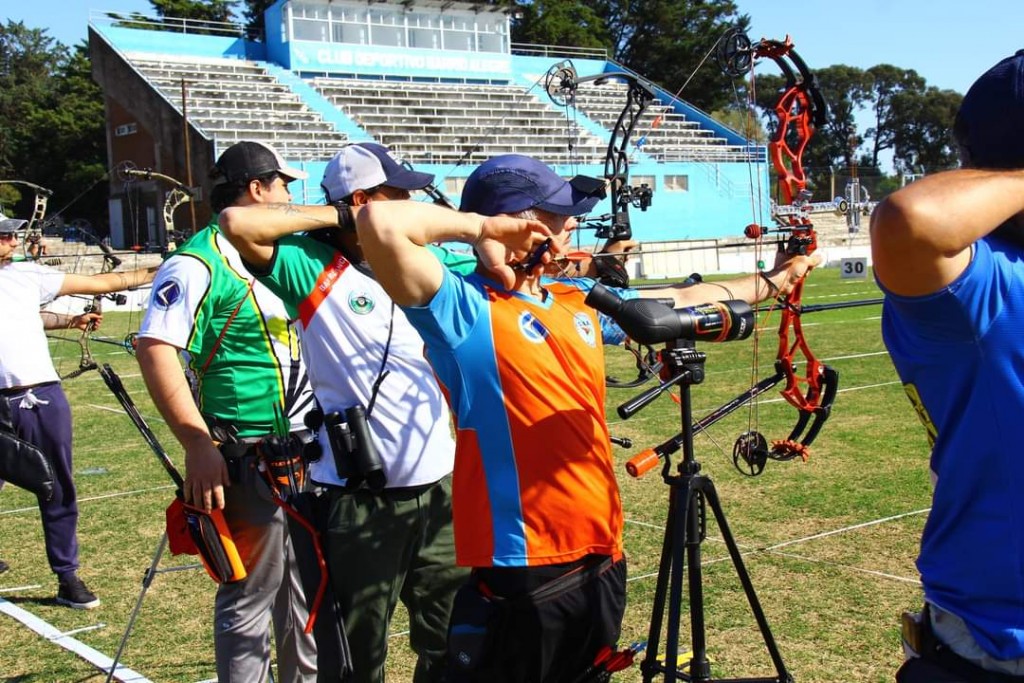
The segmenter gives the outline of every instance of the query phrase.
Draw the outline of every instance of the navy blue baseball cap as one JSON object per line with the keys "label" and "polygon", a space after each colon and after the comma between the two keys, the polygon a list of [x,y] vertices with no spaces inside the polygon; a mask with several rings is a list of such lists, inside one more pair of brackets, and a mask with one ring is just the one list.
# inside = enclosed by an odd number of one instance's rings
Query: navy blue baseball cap
{"label": "navy blue baseball cap", "polygon": [[1002,60],[978,78],[968,91],[957,114],[954,128],[959,143],[966,148],[969,164],[974,167],[1003,168],[1024,168],[1024,49]]}
{"label": "navy blue baseball cap", "polygon": [[568,181],[558,175],[544,163],[529,156],[509,154],[494,157],[481,164],[468,178],[462,192],[460,210],[490,216],[501,214],[514,214],[535,207],[561,216],[575,216],[587,213],[605,196],[604,182],[594,178],[578,176]]}

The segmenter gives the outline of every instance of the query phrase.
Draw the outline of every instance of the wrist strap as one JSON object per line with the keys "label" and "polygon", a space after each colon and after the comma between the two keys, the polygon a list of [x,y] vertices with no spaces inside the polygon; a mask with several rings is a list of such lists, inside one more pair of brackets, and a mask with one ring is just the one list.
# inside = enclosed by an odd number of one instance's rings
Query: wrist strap
{"label": "wrist strap", "polygon": [[766,282],[769,287],[769,296],[777,296],[780,291],[779,287],[772,281],[766,272],[762,270],[763,271],[758,271],[758,275]]}
{"label": "wrist strap", "polygon": [[352,207],[346,204],[340,202],[334,204],[338,218],[338,225],[341,230],[345,232],[356,232],[356,224]]}

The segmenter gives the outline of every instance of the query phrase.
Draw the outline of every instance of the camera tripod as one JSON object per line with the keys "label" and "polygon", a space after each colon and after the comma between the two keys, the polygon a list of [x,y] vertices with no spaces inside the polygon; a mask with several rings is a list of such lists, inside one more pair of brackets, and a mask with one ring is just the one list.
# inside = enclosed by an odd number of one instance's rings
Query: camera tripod
{"label": "camera tripod", "polygon": [[[670,487],[669,506],[650,625],[646,655],[640,666],[644,683],[649,683],[662,674],[664,681],[722,682],[727,683],[792,683],[792,678],[786,669],[738,548],[726,521],[716,490],[710,477],[700,473],[701,467],[694,457],[690,387],[703,381],[706,355],[697,351],[690,340],[678,340],[667,343],[661,357],[670,378],[649,394],[653,397],[673,385],[680,386],[681,402],[682,438],[656,448],[656,456],[664,458],[661,477]],[[705,538],[708,505],[712,511],[776,672],[772,677],[712,679],[707,659],[701,557],[701,545]],[[687,576],[692,652],[688,673],[678,670],[679,640],[684,572]],[[669,455],[681,446],[684,456],[673,473]],[[667,619],[664,662],[658,661],[663,622]],[[635,406],[646,401],[639,399],[632,402]]]}

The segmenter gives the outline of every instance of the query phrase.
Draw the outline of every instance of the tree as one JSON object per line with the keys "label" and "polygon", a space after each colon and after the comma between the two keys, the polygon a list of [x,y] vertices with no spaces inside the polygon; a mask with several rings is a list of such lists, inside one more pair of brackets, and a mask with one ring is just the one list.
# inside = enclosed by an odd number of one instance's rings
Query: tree
{"label": "tree", "polygon": [[231,22],[235,20],[233,13],[234,0],[149,0],[150,4],[159,17],[166,18],[176,18],[214,22]]}
{"label": "tree", "polygon": [[[843,65],[833,65],[822,69],[813,70],[817,85],[825,101],[827,109],[824,124],[816,130],[813,138],[806,148],[803,157],[809,185],[813,188],[822,188],[816,194],[819,199],[831,199],[822,194],[830,185],[831,169],[835,166],[851,166],[855,164],[862,139],[858,132],[855,114],[870,98],[870,79],[862,69]],[[756,96],[757,104],[767,118],[769,130],[774,132],[777,118],[773,109],[779,96],[787,86],[785,77],[767,74],[759,76],[756,86]],[[796,144],[796,140],[789,140],[791,148]]]}
{"label": "tree", "polygon": [[97,187],[107,176],[105,116],[102,92],[92,79],[87,45],[83,40],[58,67],[59,71],[50,79],[48,91],[42,105],[29,112],[26,121],[31,150],[22,160],[22,171],[53,190],[56,208],[67,206],[72,216],[85,216],[95,225],[106,223],[108,193],[105,185]]}
{"label": "tree", "polygon": [[562,45],[585,48],[610,48],[610,38],[607,26],[603,18],[596,13],[592,4],[575,0],[536,0],[522,6],[519,11],[521,16],[513,22],[511,38],[515,42],[544,45]]}
{"label": "tree", "polygon": [[23,22],[8,21],[5,26],[0,26],[0,177],[8,179],[19,177],[19,167],[31,142],[26,133],[26,114],[39,106],[45,100],[50,81],[60,63],[67,59],[67,49],[45,34],[45,30],[27,28]]}
{"label": "tree", "polygon": [[905,91],[894,95],[891,103],[894,128],[894,162],[898,170],[904,173],[925,173],[956,167],[957,155],[951,133],[952,126],[963,97],[954,91],[928,87],[923,92]]}
{"label": "tree", "polygon": [[677,92],[689,80],[681,98],[709,111],[726,107],[732,100],[732,90],[728,78],[710,62],[703,63],[702,58],[710,53],[727,28],[737,25],[744,29],[749,25],[749,18],[738,14],[733,0],[704,0],[700,2],[681,2],[674,0],[521,0],[517,8],[522,17],[513,23],[512,39],[517,42],[580,47],[605,47],[612,58],[671,92]]}
{"label": "tree", "polygon": [[903,69],[887,64],[881,64],[868,69],[867,73],[872,79],[873,106],[875,125],[866,131],[866,136],[871,142],[871,166],[877,167],[879,163],[879,155],[881,151],[894,148],[896,132],[894,126],[892,104],[893,97],[904,91],[921,92],[925,87],[925,80],[912,69]]}
{"label": "tree", "polygon": [[727,126],[755,144],[766,144],[769,138],[769,134],[754,111],[732,106],[725,109],[717,110],[710,114],[713,119]]}
{"label": "tree", "polygon": [[[23,180],[53,189],[50,207],[73,206],[74,213],[98,224],[106,214],[106,192],[88,192],[105,174],[106,153],[102,94],[91,78],[91,70],[84,42],[72,51],[47,35],[44,30],[27,28],[20,22],[10,22],[0,28],[0,178],[11,180]],[[33,208],[28,198],[22,196],[12,213],[21,217],[29,215]],[[16,199],[8,188],[3,196],[4,204]]]}
{"label": "tree", "polygon": [[606,18],[612,41],[613,55],[617,60],[672,92],[677,92],[687,83],[679,97],[707,111],[724,108],[734,101],[733,90],[728,76],[714,66],[713,53],[718,41],[729,28],[736,27],[746,30],[749,26],[749,16],[737,14],[737,5],[731,0],[704,0],[700,2],[681,2],[677,0],[598,0],[593,4],[596,12]]}
{"label": "tree", "polygon": [[243,15],[249,35],[254,36],[258,35],[265,36],[264,12],[277,0],[244,0],[244,8]]}

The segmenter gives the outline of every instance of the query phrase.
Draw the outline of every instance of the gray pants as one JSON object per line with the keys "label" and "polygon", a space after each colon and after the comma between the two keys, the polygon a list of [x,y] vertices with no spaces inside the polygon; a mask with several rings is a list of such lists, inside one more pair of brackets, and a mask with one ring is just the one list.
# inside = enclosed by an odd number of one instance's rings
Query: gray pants
{"label": "gray pants", "polygon": [[218,680],[222,683],[261,683],[267,680],[270,667],[270,620],[273,620],[278,670],[277,683],[314,683],[316,679],[316,647],[312,636],[302,633],[308,614],[284,512],[273,503],[268,487],[255,470],[256,457],[243,457],[230,487],[225,488],[225,517],[247,571],[246,580],[218,586],[214,609],[214,641]]}

